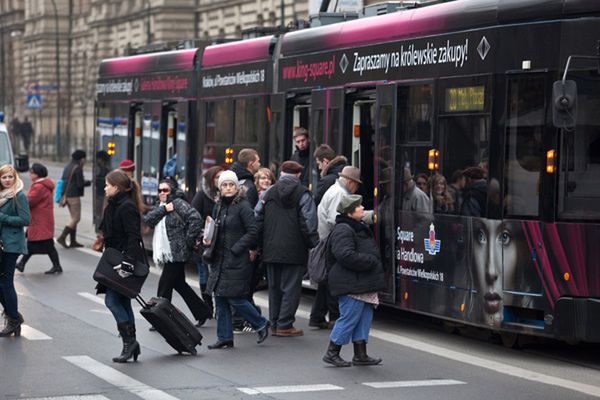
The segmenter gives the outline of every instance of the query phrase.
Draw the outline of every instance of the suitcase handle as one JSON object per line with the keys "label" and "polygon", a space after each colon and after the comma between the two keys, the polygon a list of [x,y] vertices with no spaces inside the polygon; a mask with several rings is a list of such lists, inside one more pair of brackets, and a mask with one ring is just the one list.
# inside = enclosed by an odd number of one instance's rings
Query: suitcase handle
{"label": "suitcase handle", "polygon": [[150,307],[148,303],[138,294],[135,298],[135,300],[139,303],[141,307],[145,309],[149,309]]}

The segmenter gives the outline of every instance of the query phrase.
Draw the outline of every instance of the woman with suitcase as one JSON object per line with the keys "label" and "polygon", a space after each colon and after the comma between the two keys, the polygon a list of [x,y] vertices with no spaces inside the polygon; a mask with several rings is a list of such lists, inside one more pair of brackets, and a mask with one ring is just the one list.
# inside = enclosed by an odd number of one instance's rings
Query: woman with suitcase
{"label": "woman with suitcase", "polygon": [[[108,200],[100,227],[104,237],[104,247],[109,248],[114,248],[125,254],[123,263],[135,265],[137,260],[143,260],[144,256],[141,244],[141,213],[143,206],[138,185],[124,172],[120,170],[114,170],[106,175],[105,182],[105,194]],[[130,298],[112,289],[99,284],[97,287],[98,293],[106,293],[105,304],[114,316],[123,344],[122,352],[119,356],[112,358],[113,362],[123,363],[133,358],[135,362],[140,354],[140,346],[136,339],[135,320]]]}
{"label": "woman with suitcase", "polygon": [[144,216],[144,223],[154,229],[153,242],[153,256],[155,264],[162,264],[163,268],[158,285],[157,296],[171,301],[173,290],[177,291],[181,296],[198,322],[197,326],[202,325],[211,314],[211,312],[206,304],[188,284],[185,279],[185,265],[192,257],[192,250],[202,230],[202,220],[198,212],[183,199],[183,194],[177,191],[176,183],[173,179],[165,178],[159,182],[158,195],[160,204]]}
{"label": "woman with suitcase", "polygon": [[[215,254],[207,286],[208,291],[215,294],[217,325],[217,341],[207,347],[211,349],[220,349],[233,347],[233,328],[231,306],[235,309],[236,313],[246,320],[258,334],[257,343],[261,343],[268,337],[269,323],[256,309],[247,298],[251,293],[250,285],[253,271],[253,266],[249,250],[255,248],[257,239],[257,227],[253,211],[241,190],[239,181],[235,173],[231,171],[223,171],[218,180],[218,185],[220,192],[220,197],[217,202],[213,216],[218,226],[215,248]],[[206,241],[204,245],[211,245]]]}

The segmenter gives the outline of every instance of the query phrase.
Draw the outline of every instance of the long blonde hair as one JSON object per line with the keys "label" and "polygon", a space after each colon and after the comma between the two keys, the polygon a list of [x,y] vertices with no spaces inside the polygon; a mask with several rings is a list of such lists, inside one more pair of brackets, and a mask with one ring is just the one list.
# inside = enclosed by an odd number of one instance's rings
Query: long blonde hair
{"label": "long blonde hair", "polygon": [[[7,174],[12,174],[15,178],[15,182],[11,188],[12,192],[12,196],[7,197],[15,197],[18,191],[23,188],[23,183],[18,173],[12,165],[8,164],[3,164],[5,165],[0,166],[0,177]],[[2,185],[0,181],[0,190],[7,190]]]}

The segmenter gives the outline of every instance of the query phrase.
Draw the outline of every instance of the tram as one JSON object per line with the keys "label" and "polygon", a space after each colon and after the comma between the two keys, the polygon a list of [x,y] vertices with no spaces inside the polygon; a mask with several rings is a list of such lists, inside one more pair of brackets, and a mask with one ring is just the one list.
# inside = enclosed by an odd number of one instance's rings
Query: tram
{"label": "tram", "polygon": [[[600,81],[598,55],[600,35],[600,4],[582,0],[459,0],[368,18],[292,32],[277,36],[211,46],[198,56],[196,130],[187,130],[183,145],[187,150],[190,191],[197,186],[203,164],[229,161],[240,147],[256,147],[264,164],[275,166],[293,154],[292,129],[301,125],[309,130],[312,149],[325,142],[361,169],[365,202],[377,215],[374,230],[386,271],[387,289],[379,294],[384,304],[454,322],[488,328],[502,333],[505,340],[522,333],[571,341],[600,342],[600,201]],[[436,207],[437,188],[425,187],[430,200],[427,209],[408,208],[414,177],[423,175],[430,181],[444,181],[447,190],[456,171],[468,171],[470,176],[462,194],[477,202],[477,212]],[[128,130],[128,154],[133,154],[135,130]],[[158,143],[165,142],[167,128],[156,133]],[[318,185],[317,172],[311,175],[311,190]],[[162,114],[157,114],[160,127],[169,127]]]}

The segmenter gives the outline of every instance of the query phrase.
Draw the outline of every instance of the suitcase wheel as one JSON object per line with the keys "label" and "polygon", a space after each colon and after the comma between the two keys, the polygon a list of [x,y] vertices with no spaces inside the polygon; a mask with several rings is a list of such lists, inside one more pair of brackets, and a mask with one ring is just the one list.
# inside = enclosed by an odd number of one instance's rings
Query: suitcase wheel
{"label": "suitcase wheel", "polygon": [[197,350],[194,348],[190,350],[190,354],[195,356],[196,354],[197,356]]}

